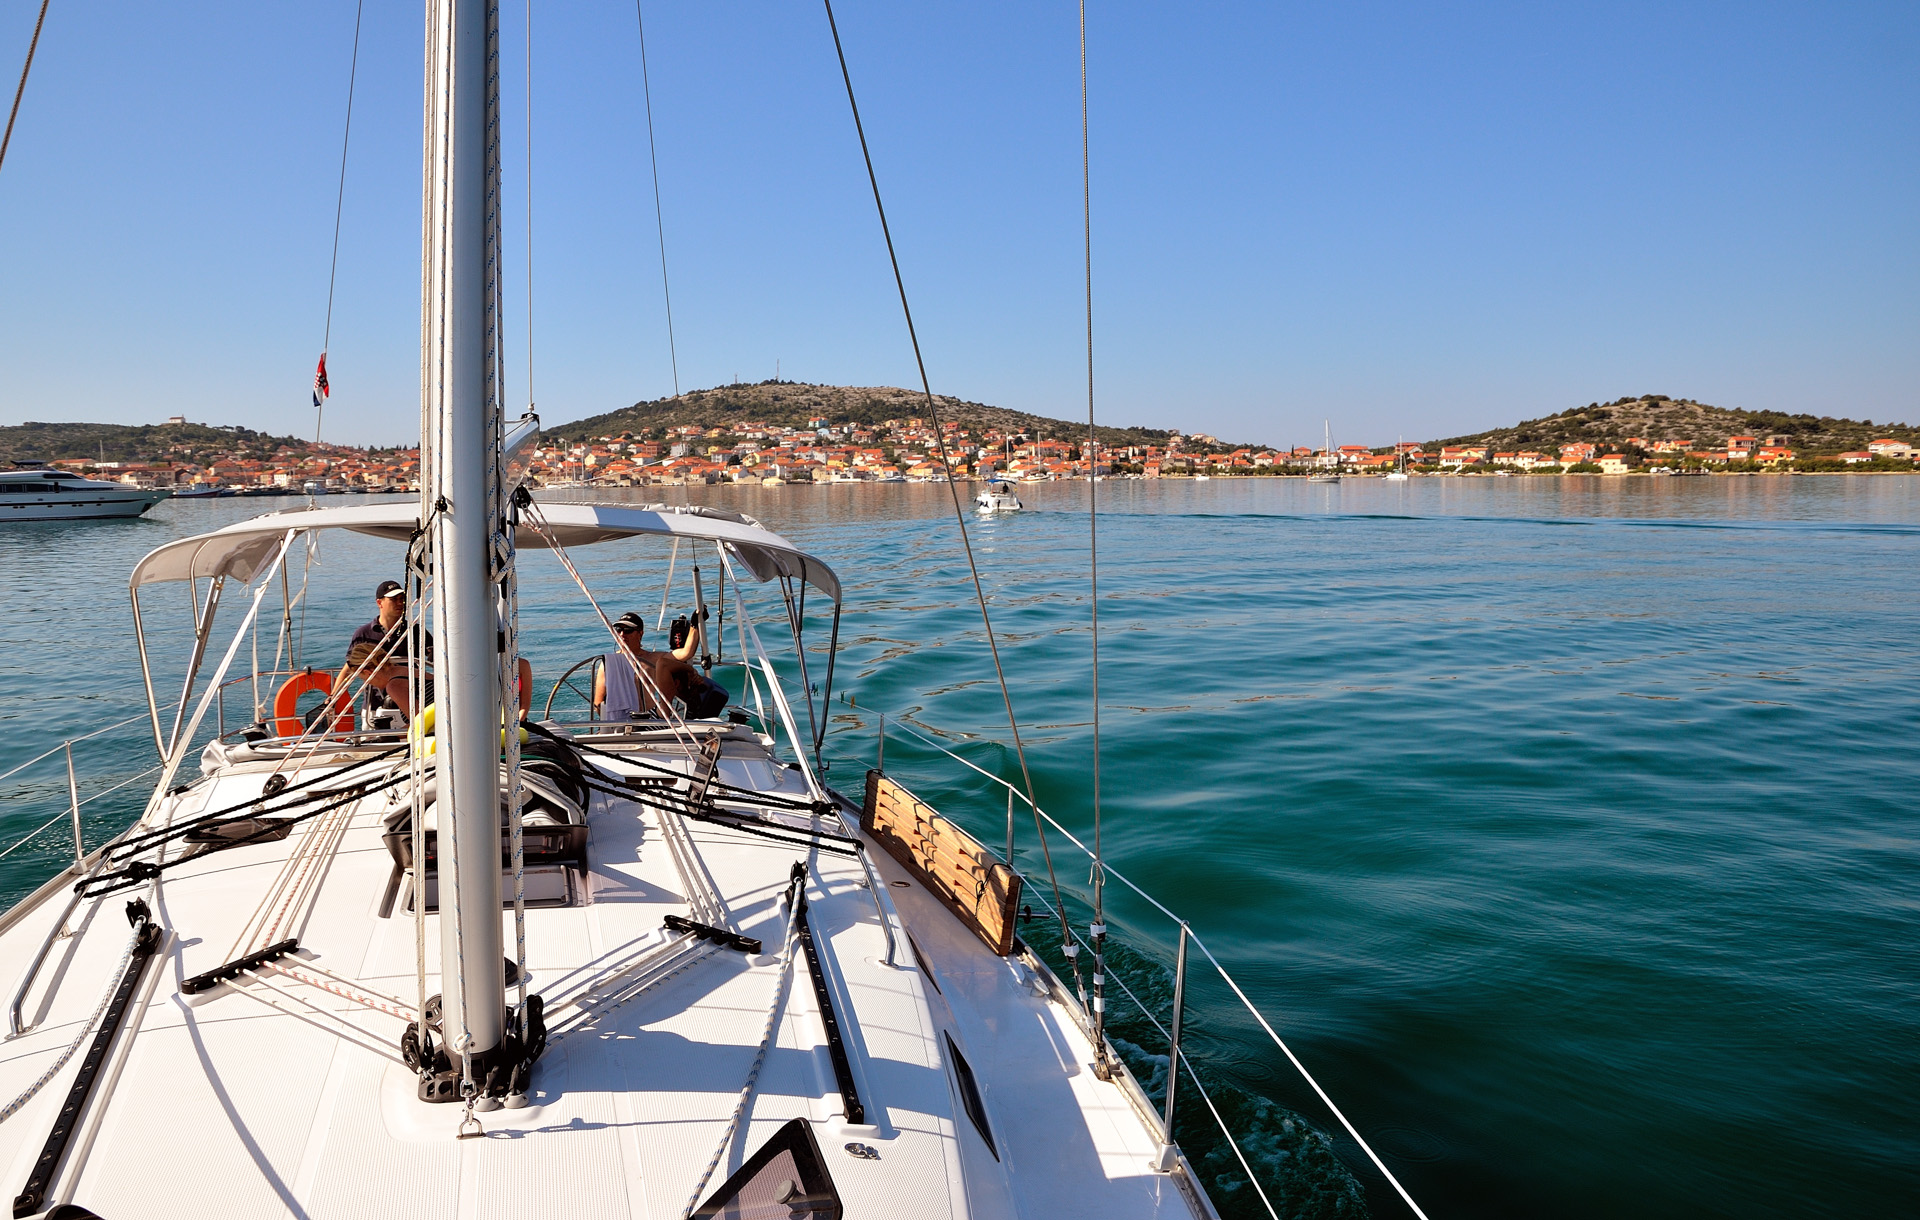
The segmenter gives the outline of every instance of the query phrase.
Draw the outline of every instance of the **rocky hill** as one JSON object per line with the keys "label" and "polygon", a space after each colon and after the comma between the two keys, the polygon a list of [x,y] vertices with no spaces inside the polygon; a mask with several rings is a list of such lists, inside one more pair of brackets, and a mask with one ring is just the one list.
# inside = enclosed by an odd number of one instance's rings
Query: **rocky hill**
{"label": "rocky hill", "polygon": [[0,466],[13,462],[45,462],[64,459],[87,459],[120,462],[141,462],[217,456],[269,456],[283,445],[301,449],[307,443],[295,437],[277,437],[238,427],[214,427],[201,424],[129,425],[85,423],[50,423],[29,421],[16,426],[0,426]]}
{"label": "rocky hill", "polygon": [[1779,435],[1804,458],[1863,449],[1872,440],[1884,437],[1920,443],[1920,429],[1910,425],[1800,414],[1730,409],[1662,395],[1645,395],[1579,407],[1506,427],[1434,441],[1432,446],[1486,444],[1498,450],[1553,450],[1563,444],[1588,440],[1611,448],[1625,448],[1625,438],[1636,437],[1655,442],[1670,439],[1693,440],[1701,449],[1724,445],[1730,435],[1753,435],[1762,442]]}
{"label": "rocky hill", "polygon": [[[683,424],[722,427],[749,421],[803,429],[811,418],[824,418],[830,423],[879,424],[888,419],[926,418],[925,399],[919,392],[895,387],[848,387],[768,380],[757,384],[727,385],[639,403],[620,410],[564,424],[546,425],[547,435],[575,439],[629,432],[638,437],[661,427]],[[1085,436],[1086,424],[1040,416],[936,394],[940,420],[979,429],[993,427],[1030,433],[1037,439],[1073,440]],[[1165,444],[1169,430],[1099,427],[1102,443],[1124,445]]]}

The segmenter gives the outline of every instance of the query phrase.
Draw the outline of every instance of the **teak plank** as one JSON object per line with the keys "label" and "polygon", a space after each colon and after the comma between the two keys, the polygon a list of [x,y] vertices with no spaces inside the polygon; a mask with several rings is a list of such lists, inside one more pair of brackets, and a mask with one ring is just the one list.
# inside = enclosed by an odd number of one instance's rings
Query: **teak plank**
{"label": "teak plank", "polygon": [[995,952],[1003,957],[1011,953],[1022,882],[1016,873],[976,839],[893,780],[873,770],[868,771],[861,826]]}

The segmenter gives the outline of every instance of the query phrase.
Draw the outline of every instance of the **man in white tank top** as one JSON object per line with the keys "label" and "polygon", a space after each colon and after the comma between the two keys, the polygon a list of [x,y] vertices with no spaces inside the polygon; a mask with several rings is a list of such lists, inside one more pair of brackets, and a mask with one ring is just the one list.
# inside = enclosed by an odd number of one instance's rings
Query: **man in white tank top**
{"label": "man in white tank top", "polygon": [[637,667],[643,668],[652,682],[658,687],[664,671],[668,674],[679,668],[688,668],[687,659],[696,654],[701,642],[701,627],[695,622],[682,646],[666,654],[650,652],[641,646],[645,623],[638,614],[629,611],[614,622],[614,630],[620,639],[621,649],[604,654],[595,682],[594,701],[599,710],[597,718],[602,721],[623,722],[654,713],[653,700],[643,689],[636,672]]}

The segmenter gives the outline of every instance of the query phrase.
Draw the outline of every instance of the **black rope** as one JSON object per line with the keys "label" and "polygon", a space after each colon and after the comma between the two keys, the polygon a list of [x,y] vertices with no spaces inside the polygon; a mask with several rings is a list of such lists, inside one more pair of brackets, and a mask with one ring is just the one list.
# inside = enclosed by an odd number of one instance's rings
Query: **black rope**
{"label": "black rope", "polygon": [[0,164],[2,164],[10,141],[26,84],[48,8],[49,0],[42,0],[41,6],[5,130],[4,136],[0,136]]}
{"label": "black rope", "polygon": [[[661,764],[627,754],[620,754],[600,749],[574,739],[561,737],[536,722],[526,721],[521,725],[531,732],[581,753],[594,755],[614,761],[647,769],[661,775],[675,779],[686,779],[686,774]],[[807,798],[792,797],[736,786],[713,778],[707,786],[773,807],[799,812],[832,812],[832,805]]]}
{"label": "black rope", "polygon": [[[244,836],[208,844],[204,850],[187,854],[165,862],[135,861],[123,869],[82,880],[74,886],[85,897],[101,897],[137,885],[179,865],[225,850],[283,836],[293,826],[395,786],[411,778],[409,774],[400,774],[388,780],[355,790],[297,816],[275,820]],[[281,812],[282,807],[267,812]],[[87,886],[103,887],[88,890]]]}
{"label": "black rope", "polygon": [[[662,811],[674,813],[691,820],[727,828],[797,846],[817,846],[834,854],[855,856],[865,849],[864,843],[850,836],[798,827],[747,823],[715,810],[697,808],[673,792],[655,795],[644,788],[631,788],[584,779],[584,783],[590,790]],[[825,843],[848,844],[845,848],[827,847]]]}
{"label": "black rope", "polygon": [[251,816],[263,816],[291,808],[305,802],[293,801],[267,808],[265,802],[307,789],[394,756],[408,748],[403,744],[299,783],[291,784],[272,794],[266,794],[222,809],[201,814],[187,821],[173,824],[165,828],[125,839],[108,847],[120,860],[124,860],[148,847],[178,837],[212,822],[244,810],[253,810]]}

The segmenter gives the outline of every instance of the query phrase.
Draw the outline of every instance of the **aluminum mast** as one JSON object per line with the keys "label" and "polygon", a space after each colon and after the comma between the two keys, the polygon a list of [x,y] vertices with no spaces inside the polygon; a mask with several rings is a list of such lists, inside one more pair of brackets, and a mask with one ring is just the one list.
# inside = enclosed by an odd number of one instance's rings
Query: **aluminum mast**
{"label": "aluminum mast", "polygon": [[422,520],[430,520],[434,601],[439,848],[438,857],[445,1038],[457,1064],[463,1050],[472,1055],[475,1077],[503,1040],[504,993],[501,908],[499,659],[495,595],[490,575],[490,540],[497,529],[489,480],[498,476],[501,440],[489,397],[494,385],[488,257],[490,210],[488,15],[485,0],[428,0],[423,238],[423,447],[430,474],[423,482]]}

